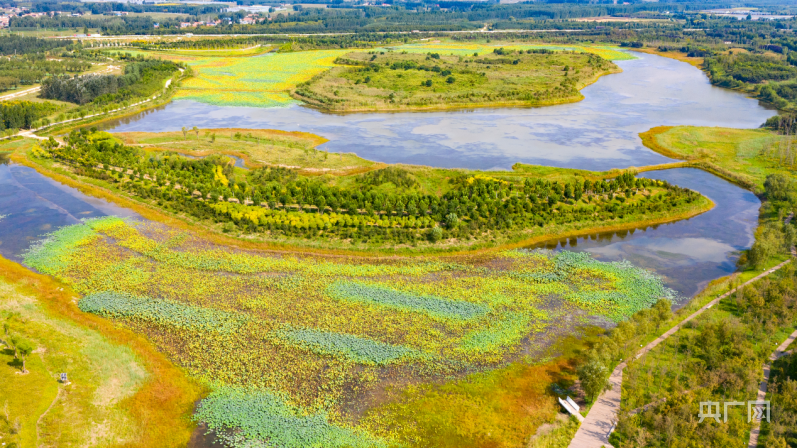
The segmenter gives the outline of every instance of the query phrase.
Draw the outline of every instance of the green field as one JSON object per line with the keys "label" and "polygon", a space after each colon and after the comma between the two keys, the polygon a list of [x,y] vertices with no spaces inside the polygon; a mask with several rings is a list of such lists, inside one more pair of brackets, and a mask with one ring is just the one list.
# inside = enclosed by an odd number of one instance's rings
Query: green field
{"label": "green field", "polygon": [[795,167],[795,159],[791,147],[790,138],[765,129],[743,129],[682,126],[654,128],[641,134],[643,143],[651,149],[666,156],[705,165],[712,172],[754,190],[762,191],[765,178],[770,174],[792,174]]}
{"label": "green field", "polygon": [[[0,357],[0,440],[7,446],[44,446],[84,447],[92,443],[107,444],[136,441],[137,426],[134,419],[118,404],[138,390],[148,375],[129,348],[112,344],[96,332],[52,316],[43,309],[37,298],[13,283],[0,276],[0,323],[9,326],[0,336],[0,341],[5,341]],[[22,374],[22,361],[14,358],[13,339],[28,340],[35,352],[26,358],[27,374]],[[56,376],[61,372],[68,372],[70,385],[59,383]],[[98,433],[95,422],[103,422],[103,430]]]}
{"label": "green field", "polygon": [[[586,254],[512,251],[456,262],[441,260],[369,260],[297,256],[233,250],[158,224],[133,223],[115,218],[105,218],[61,229],[36,246],[24,258],[28,265],[65,281],[84,297],[78,304],[81,310],[103,316],[146,336],[173,361],[215,391],[199,405],[197,418],[217,430],[239,427],[247,440],[267,438],[284,446],[387,446],[396,441],[413,445],[411,432],[392,423],[412,417],[412,400],[433,400],[430,390],[406,390],[405,405],[384,407],[369,400],[397,386],[433,382],[496,370],[511,383],[528,381],[538,388],[546,385],[546,373],[529,365],[556,333],[571,331],[561,326],[564,320],[575,326],[589,315],[615,322],[649,306],[660,297],[674,297],[658,278],[627,263],[601,263]],[[541,415],[491,437],[503,447],[503,437],[524,440],[555,408],[541,390],[531,389],[524,401]],[[504,389],[495,376],[480,379],[482,392],[450,386],[462,399]],[[529,412],[522,406],[501,406],[519,415]],[[433,425],[435,414],[420,418],[424,425]],[[456,423],[463,434],[471,431],[464,420]],[[502,427],[502,423],[483,422],[482,428]]]}
{"label": "green field", "polygon": [[378,51],[350,53],[337,59],[336,63],[344,65],[330,70],[297,87],[294,95],[314,106],[327,110],[342,111],[439,109],[452,107],[537,106],[577,101],[583,98],[579,90],[603,75],[620,71],[617,66],[597,56],[585,53],[553,52],[546,50],[526,50],[497,49],[492,53],[466,56]]}

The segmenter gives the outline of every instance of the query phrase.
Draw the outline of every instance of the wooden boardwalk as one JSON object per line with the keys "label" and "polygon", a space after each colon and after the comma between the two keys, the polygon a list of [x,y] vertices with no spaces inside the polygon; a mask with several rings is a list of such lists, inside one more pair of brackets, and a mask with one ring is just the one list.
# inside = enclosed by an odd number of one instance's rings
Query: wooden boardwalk
{"label": "wooden boardwalk", "polygon": [[[768,358],[769,362],[763,366],[763,379],[760,384],[757,396],[757,401],[764,401],[767,393],[767,386],[770,375],[772,363],[781,357],[787,354],[786,351],[789,346],[797,337],[797,331],[794,331]],[[748,446],[748,448],[757,448],[758,444],[758,440],[760,433],[760,421],[753,420],[753,427],[751,430]]]}
{"label": "wooden boardwalk", "polygon": [[[608,441],[609,436],[613,430],[616,423],[620,407],[622,379],[622,373],[627,364],[623,361],[614,370],[610,376],[609,381],[612,387],[601,394],[582,423],[568,448],[590,448],[611,447]],[[678,323],[672,328],[645,346],[635,356],[636,360],[670,337],[684,325],[741,288],[775,272],[792,261],[789,259],[768,270],[739,286],[723,294],[711,301],[701,308]]]}

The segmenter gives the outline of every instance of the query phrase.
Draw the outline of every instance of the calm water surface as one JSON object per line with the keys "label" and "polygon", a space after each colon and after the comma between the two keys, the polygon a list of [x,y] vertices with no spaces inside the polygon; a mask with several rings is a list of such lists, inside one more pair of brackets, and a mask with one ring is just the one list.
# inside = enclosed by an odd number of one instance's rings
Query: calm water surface
{"label": "calm water surface", "polygon": [[670,160],[643,147],[637,134],[659,125],[690,125],[756,128],[776,112],[762,107],[759,102],[732,91],[713,87],[702,72],[688,64],[659,56],[635,53],[640,59],[616,62],[624,72],[607,76],[582,91],[586,99],[577,103],[539,108],[483,109],[456,112],[376,113],[341,115],[326,114],[301,106],[282,108],[219,107],[191,101],[175,101],[158,110],[150,111],[105,125],[112,131],[176,131],[185,126],[207,128],[268,128],[315,133],[330,139],[320,148],[333,152],[353,152],[366,159],[389,163],[403,163],[478,169],[508,169],[517,162],[597,170],[664,163]]}
{"label": "calm water surface", "polygon": [[[642,54],[639,59],[618,62],[625,72],[605,77],[584,90],[585,101],[573,104],[531,109],[482,109],[468,112],[332,115],[301,107],[269,109],[212,106],[189,101],[179,101],[108,126],[115,131],[166,131],[194,125],[205,128],[271,128],[312,132],[331,138],[326,150],[352,152],[371,160],[423,164],[442,167],[508,168],[516,161],[596,170],[661,163],[670,160],[643,148],[637,134],[653,126],[684,124],[755,128],[774,113],[738,93],[711,87],[703,73],[683,62]],[[717,203],[713,210],[688,220],[641,229],[553,241],[536,247],[588,251],[601,260],[627,260],[663,275],[667,284],[687,296],[696,293],[707,281],[732,272],[740,251],[751,246],[760,203],[755,195],[701,170],[679,169],[644,174],[699,191]],[[6,215],[0,222],[0,254],[17,260],[30,242],[59,227],[85,218],[106,215],[132,216],[136,214],[52,181],[23,166],[0,165],[0,215]]]}
{"label": "calm water surface", "polygon": [[61,184],[42,175],[30,168],[10,163],[0,155],[0,217],[0,255],[19,262],[23,252],[35,241],[60,227],[77,223],[82,219],[111,215],[140,218],[136,213],[98,198],[85,195],[75,189]]}
{"label": "calm water surface", "polygon": [[708,281],[734,272],[739,252],[747,249],[753,244],[753,234],[757,223],[760,201],[755,195],[728,182],[702,170],[686,168],[672,170],[648,172],[641,176],[663,180],[701,192],[717,204],[712,210],[687,220],[640,229],[591,235],[586,237],[563,239],[534,246],[558,250],[588,251],[599,260],[612,261],[626,259],[638,266],[652,270],[662,276],[667,284],[685,296],[691,296],[700,290]]}
{"label": "calm water surface", "polygon": [[[649,177],[664,180],[699,191],[712,199],[717,204],[713,210],[688,220],[630,231],[599,234],[580,238],[565,239],[535,246],[559,250],[590,251],[596,258],[607,261],[627,259],[639,266],[653,270],[664,277],[666,284],[686,296],[692,295],[709,280],[732,273],[739,251],[749,248],[752,243],[760,203],[755,195],[703,171],[694,168],[645,173]],[[0,254],[7,258],[18,260],[31,243],[60,227],[77,223],[80,219],[111,215],[144,219],[135,213],[100,199],[87,196],[72,188],[60,184],[27,167],[11,164],[0,164],[0,216],[5,215],[0,220]]]}

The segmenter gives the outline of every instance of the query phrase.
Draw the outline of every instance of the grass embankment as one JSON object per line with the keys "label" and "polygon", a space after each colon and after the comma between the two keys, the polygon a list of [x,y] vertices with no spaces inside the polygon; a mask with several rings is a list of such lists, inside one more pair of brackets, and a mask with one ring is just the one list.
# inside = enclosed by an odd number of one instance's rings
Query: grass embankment
{"label": "grass embankment", "polygon": [[629,50],[642,53],[651,54],[681,61],[681,62],[685,62],[697,68],[701,68],[704,62],[704,58],[700,57],[690,57],[685,53],[677,50],[667,51],[662,51],[658,48],[646,47],[641,48],[629,48]]}
{"label": "grass embankment", "polygon": [[[269,45],[256,45],[244,48],[216,48],[194,49],[185,48],[183,49],[160,49],[152,47],[146,47],[144,51],[133,50],[132,53],[150,56],[163,57],[169,58],[175,56],[202,57],[217,57],[222,56],[227,58],[259,56],[267,53],[273,50],[275,46]],[[125,50],[117,50],[126,53],[130,52]],[[115,51],[111,49],[107,51]]]}
{"label": "grass embankment", "polygon": [[[0,339],[7,343],[0,354],[0,439],[5,446],[87,446],[91,443],[110,445],[135,441],[140,428],[130,414],[119,403],[134,394],[147,379],[148,374],[129,348],[113,344],[96,331],[80,327],[63,319],[55,318],[45,311],[28,286],[4,279],[0,271],[0,323],[9,324],[8,334],[0,334]],[[13,337],[30,341],[35,352],[26,358],[27,373],[23,374],[21,360],[14,358],[14,350],[10,348]],[[57,376],[62,372],[67,372],[71,385],[60,384]]]}
{"label": "grass embankment", "polygon": [[[13,353],[7,348],[0,353],[0,441],[20,447],[33,446],[149,446],[172,447],[186,444],[194,428],[188,418],[203,390],[175,367],[143,337],[128,330],[116,327],[106,320],[79,311],[75,302],[77,295],[66,285],[44,275],[36,274],[16,263],[0,258],[0,320],[5,320],[9,313],[20,313],[10,322],[9,336],[21,337],[31,342],[36,351],[27,358],[28,374],[22,375],[19,363],[13,360]],[[57,381],[61,372],[66,372],[72,384],[64,385]],[[11,339],[0,333],[1,340]]]}
{"label": "grass embankment", "polygon": [[[369,202],[352,218],[328,211],[320,216],[315,205],[319,190],[328,196],[356,194],[352,199],[341,198],[341,204],[352,204],[360,193],[370,194],[375,202],[386,196],[391,203],[414,204],[429,208],[429,201],[443,201],[441,207],[447,206],[442,194],[453,194],[475,182],[485,183],[500,191],[483,198],[495,202],[495,207],[507,207],[513,196],[532,194],[534,182],[559,182],[559,189],[563,185],[583,185],[619,177],[625,171],[595,172],[516,165],[514,172],[485,172],[439,169],[424,167],[390,167],[393,171],[378,170],[364,175],[348,173],[290,177],[290,173],[274,174],[281,176],[262,184],[258,184],[268,172],[228,167],[227,178],[240,188],[240,192],[253,190],[239,198],[242,202],[253,195],[268,204],[268,208],[235,204],[227,211],[266,214],[276,218],[283,215],[290,220],[316,221],[325,217],[344,221],[351,230],[322,227],[311,234],[299,228],[277,227],[266,217],[258,218],[258,228],[252,228],[247,221],[233,221],[218,213],[215,199],[207,205],[213,208],[212,215],[195,210],[200,204],[187,203],[190,208],[176,209],[142,192],[134,194],[125,180],[114,182],[112,177],[77,176],[75,170],[51,159],[29,158],[24,142],[14,141],[8,149],[22,149],[13,156],[15,160],[34,167],[42,173],[81,188],[84,192],[106,198],[138,211],[147,218],[182,227],[181,220],[194,230],[204,229],[229,243],[229,239],[219,235],[223,230],[265,248],[282,249],[291,248],[365,250],[369,251],[410,254],[491,250],[528,244],[556,237],[633,228],[684,219],[709,210],[714,204],[700,195],[687,203],[678,198],[683,194],[660,185],[649,185],[640,190],[638,186],[618,195],[590,193],[577,200],[564,200],[561,196],[548,205],[557,207],[553,213],[541,209],[534,215],[521,216],[522,208],[515,205],[516,224],[502,228],[489,227],[487,222],[496,211],[485,208],[483,215],[476,216],[463,205],[460,212],[462,227],[447,221],[442,241],[428,240],[426,234],[436,224],[430,220],[435,211],[409,215],[396,210],[366,212]],[[267,196],[288,201],[288,208]],[[297,196],[293,199],[286,197],[286,187]],[[212,189],[226,195],[220,184]],[[153,139],[171,139],[175,136],[154,136]],[[438,220],[449,214],[437,210]],[[348,221],[353,219],[362,224],[352,226]],[[304,211],[297,208],[301,199]],[[282,193],[273,189],[275,185],[282,189]],[[474,191],[472,201],[478,200]],[[525,207],[539,207],[530,203]],[[591,218],[597,213],[601,219]]]}
{"label": "grass embankment", "polygon": [[345,66],[333,68],[296,87],[293,96],[314,106],[325,110],[341,112],[405,110],[427,110],[457,108],[519,106],[540,106],[573,102],[584,99],[579,90],[604,75],[621,71],[616,65],[596,55],[562,51],[497,49],[495,53],[467,56],[443,55],[436,53],[421,54],[389,51],[353,52],[339,58],[334,62]]}
{"label": "grass embankment", "polygon": [[385,166],[361,158],[351,153],[329,153],[315,149],[328,140],[324,138],[310,133],[273,130],[247,129],[225,129],[204,129],[158,133],[136,132],[114,133],[113,137],[128,145],[139,146],[147,150],[170,151],[194,157],[202,157],[214,154],[224,154],[236,156],[244,160],[247,168],[262,166],[280,167],[299,170],[300,174],[315,175],[333,171],[337,174],[353,171],[362,172],[376,166]]}
{"label": "grass embankment", "polygon": [[684,126],[670,127],[664,126],[654,128],[640,134],[644,145],[656,152],[668,157],[685,160],[692,166],[701,168],[730,181],[756,192],[763,192],[763,183],[768,174],[791,174],[794,164],[795,149],[791,149],[791,143],[788,138],[764,129],[744,129]]}

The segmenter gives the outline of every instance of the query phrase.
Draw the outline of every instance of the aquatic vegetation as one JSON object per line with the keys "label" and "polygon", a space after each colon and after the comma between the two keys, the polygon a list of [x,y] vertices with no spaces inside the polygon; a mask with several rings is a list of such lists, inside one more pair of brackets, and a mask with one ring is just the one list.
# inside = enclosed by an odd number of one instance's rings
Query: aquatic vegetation
{"label": "aquatic vegetation", "polygon": [[405,347],[391,345],[347,334],[321,331],[309,329],[295,329],[291,327],[278,331],[276,335],[320,355],[331,355],[344,358],[360,364],[373,365],[385,365],[418,355],[418,351]]}
{"label": "aquatic vegetation", "polygon": [[195,418],[207,423],[229,446],[377,446],[392,443],[397,430],[388,422],[378,428],[353,426],[351,403],[396,384],[428,383],[503,367],[531,352],[568,316],[572,322],[587,313],[618,321],[662,297],[674,295],[655,276],[625,263],[601,263],[582,253],[513,250],[462,262],[405,259],[372,261],[249,252],[218,247],[188,234],[156,224],[105,217],[59,229],[31,248],[24,258],[27,265],[56,276],[85,297],[78,302],[82,310],[104,316],[147,336],[175,363],[216,391],[202,403]]}
{"label": "aquatic vegetation", "polygon": [[[360,447],[380,447],[387,446],[384,442],[359,431],[330,424],[326,416],[321,413],[310,415],[286,403],[285,398],[272,392],[226,387],[222,387],[203,399],[198,408],[195,419],[206,423],[209,429],[217,431],[222,441],[234,446],[242,445],[247,446],[277,446],[286,448],[333,447],[355,448]],[[224,430],[235,430],[228,434]]]}
{"label": "aquatic vegetation", "polygon": [[81,299],[78,305],[81,310],[110,318],[123,318],[137,319],[155,324],[196,331],[211,331],[227,333],[237,330],[245,321],[242,317],[221,311],[189,306],[163,299],[155,299],[134,296],[130,294],[107,291],[93,294]]}
{"label": "aquatic vegetation", "polygon": [[461,301],[449,301],[438,297],[418,295],[367,284],[350,282],[335,282],[327,291],[331,297],[341,300],[348,300],[384,306],[400,310],[404,310],[422,312],[434,317],[460,319],[470,319],[485,313],[488,309],[483,306]]}
{"label": "aquatic vegetation", "polygon": [[271,53],[261,56],[240,58],[210,57],[198,57],[186,62],[196,71],[196,76],[185,81],[175,98],[189,99],[216,105],[262,107],[279,107],[297,103],[289,96],[288,91],[297,85],[332,67],[334,59],[346,50],[319,50],[290,53]]}

